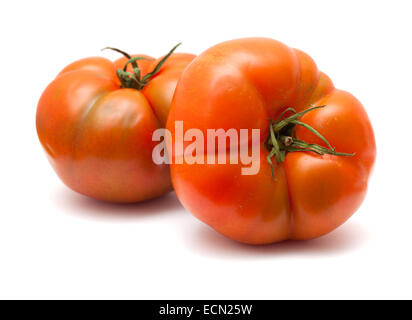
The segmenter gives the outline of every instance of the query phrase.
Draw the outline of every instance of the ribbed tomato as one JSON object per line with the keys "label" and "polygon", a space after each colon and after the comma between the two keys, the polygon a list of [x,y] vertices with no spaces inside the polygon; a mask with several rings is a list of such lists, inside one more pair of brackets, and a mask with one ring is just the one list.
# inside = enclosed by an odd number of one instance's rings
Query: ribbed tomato
{"label": "ribbed tomato", "polygon": [[169,108],[178,79],[186,66],[195,56],[190,54],[172,53],[175,47],[168,55],[155,61],[146,55],[130,56],[122,51],[115,49],[127,56],[114,62],[102,57],[91,57],[74,62],[63,69],[44,91],[38,104],[36,123],[39,138],[55,171],[65,184],[75,191],[97,199],[113,202],[136,202],[159,196],[171,190],[169,166],[155,164],[152,159],[152,151],[156,143],[151,140],[153,131],[165,125]]}
{"label": "ribbed tomato", "polygon": [[[375,160],[376,150],[374,135],[368,116],[362,105],[352,94],[335,88],[330,79],[318,69],[314,61],[304,52],[289,47],[275,40],[263,38],[250,38],[224,42],[207,50],[196,58],[183,73],[174,96],[167,125],[176,144],[188,146],[188,142],[175,132],[175,123],[181,120],[186,131],[192,128],[200,129],[206,138],[208,129],[236,129],[260,130],[260,170],[255,175],[242,175],[242,163],[234,164],[189,163],[182,159],[185,153],[179,153],[169,146],[169,153],[173,155],[171,168],[173,185],[178,197],[187,210],[225,236],[244,243],[257,244],[273,243],[287,239],[309,239],[326,234],[345,222],[359,207],[365,196],[369,177]],[[224,149],[229,159],[231,150]],[[208,154],[218,150],[207,150]]]}

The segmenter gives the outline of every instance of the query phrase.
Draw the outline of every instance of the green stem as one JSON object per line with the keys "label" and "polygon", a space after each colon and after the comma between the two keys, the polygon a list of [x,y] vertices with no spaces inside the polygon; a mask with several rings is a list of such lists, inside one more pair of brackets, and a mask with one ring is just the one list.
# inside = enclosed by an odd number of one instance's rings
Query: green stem
{"label": "green stem", "polygon": [[295,114],[289,117],[278,122],[274,128],[276,132],[280,131],[283,128],[289,124],[290,124],[290,121],[296,120],[303,116],[305,114],[316,109],[323,108],[327,105],[323,105],[321,106],[317,106],[309,108],[301,112],[297,113],[296,112],[293,108],[287,108],[293,110]]}
{"label": "green stem", "polygon": [[304,127],[313,133],[317,136],[332,150],[333,150],[332,146],[330,144],[326,139],[326,138],[322,136],[319,132],[307,124],[297,120],[294,120],[290,122],[297,125],[300,125]]}
{"label": "green stem", "polygon": [[297,111],[296,113],[295,109],[288,107],[290,108],[285,109],[281,114],[278,119],[278,123],[281,119],[282,121],[283,116],[288,112],[293,112],[291,113],[297,114]]}
{"label": "green stem", "polygon": [[139,69],[137,63],[137,61],[142,60],[146,60],[150,61],[154,60],[149,58],[138,56],[136,56],[129,59],[124,66],[123,70],[125,71],[127,70],[127,66],[130,64],[132,65],[133,69]]}
{"label": "green stem", "polygon": [[131,55],[130,55],[124,51],[121,50],[116,48],[110,47],[106,47],[100,50],[103,50],[101,51],[108,50],[112,50],[122,54],[123,55],[128,59],[131,59]]}
{"label": "green stem", "polygon": [[[115,51],[124,55],[128,60],[122,69],[117,69],[117,75],[120,81],[123,88],[130,88],[134,89],[139,90],[143,89],[149,82],[160,70],[163,65],[166,61],[177,48],[182,43],[179,43],[170,50],[168,54],[163,57],[156,65],[152,71],[141,78],[141,72],[138,66],[137,61],[142,60],[151,60],[151,59],[144,57],[139,56],[133,57],[124,51],[119,49],[110,47],[106,47],[101,50],[109,49]],[[127,72],[127,67],[130,63],[133,68],[133,73]]]}
{"label": "green stem", "polygon": [[[267,157],[267,160],[271,166],[272,176],[276,179],[274,172],[274,166],[271,158],[274,156],[277,163],[283,162],[287,153],[290,152],[312,152],[321,155],[326,155],[324,154],[339,156],[352,156],[356,153],[348,153],[336,152],[326,138],[315,129],[306,123],[297,120],[305,114],[314,110],[325,107],[325,105],[312,107],[298,113],[292,108],[288,108],[284,110],[276,123],[270,120],[270,133],[266,143],[266,145],[270,151]],[[299,125],[307,129],[321,139],[328,147],[324,147],[320,145],[303,141],[296,138],[294,132],[296,125]],[[287,112],[291,112],[294,114],[284,119],[282,119]]]}
{"label": "green stem", "polygon": [[166,61],[171,55],[181,44],[182,43],[179,43],[171,49],[168,53],[168,54],[163,57],[155,67],[152,72],[151,72],[147,74],[143,77],[143,82],[147,81],[148,82],[154,75],[158,73],[163,65]]}

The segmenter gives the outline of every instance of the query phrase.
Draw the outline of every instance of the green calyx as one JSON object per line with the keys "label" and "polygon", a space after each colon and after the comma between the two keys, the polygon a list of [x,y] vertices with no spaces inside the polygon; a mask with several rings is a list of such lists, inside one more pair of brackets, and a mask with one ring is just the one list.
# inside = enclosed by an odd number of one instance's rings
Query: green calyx
{"label": "green calyx", "polygon": [[[330,144],[325,137],[312,127],[303,122],[299,121],[299,118],[305,114],[314,110],[325,107],[325,105],[312,107],[298,113],[292,108],[288,108],[282,112],[277,122],[270,120],[270,125],[269,129],[270,133],[268,138],[266,141],[266,146],[270,152],[267,157],[267,160],[271,167],[273,177],[276,181],[272,159],[274,157],[276,162],[280,163],[284,161],[285,157],[288,152],[313,152],[319,155],[330,154],[328,155],[345,156],[352,156],[356,153],[351,154],[347,153],[337,152]],[[309,130],[322,140],[328,147],[324,147],[317,144],[307,143],[296,138],[295,131],[295,127],[299,125]],[[291,112],[294,114],[286,118],[282,119],[287,112]]]}
{"label": "green calyx", "polygon": [[[101,49],[104,50],[108,49],[115,51],[124,55],[128,60],[125,65],[123,69],[117,69],[117,75],[120,81],[123,88],[130,88],[140,90],[144,88],[148,84],[152,77],[158,73],[163,65],[170,56],[181,44],[181,42],[171,49],[167,55],[166,55],[159,61],[151,72],[141,77],[141,72],[138,66],[137,62],[140,60],[152,60],[145,57],[138,56],[134,57],[123,51],[116,48],[108,47]],[[126,71],[129,64],[132,65],[133,73]]]}

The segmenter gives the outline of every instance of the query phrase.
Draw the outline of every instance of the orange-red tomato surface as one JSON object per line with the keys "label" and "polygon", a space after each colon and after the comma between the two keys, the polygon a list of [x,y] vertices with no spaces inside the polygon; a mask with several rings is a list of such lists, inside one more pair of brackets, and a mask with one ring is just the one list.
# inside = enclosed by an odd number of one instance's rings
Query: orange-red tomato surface
{"label": "orange-red tomato surface", "polygon": [[[164,127],[172,97],[179,77],[185,67],[195,56],[190,54],[173,53],[160,70],[142,90],[122,88],[116,74],[116,69],[122,69],[128,59],[122,58],[114,62],[102,57],[94,57],[82,59],[65,67],[44,91],[38,104],[36,123],[39,138],[55,171],[65,184],[75,191],[97,199],[113,202],[136,202],[156,197],[171,190],[169,169],[167,165],[155,165],[152,160],[152,149],[158,142],[152,141],[152,132],[158,128]],[[143,76],[152,70],[158,61],[139,60],[138,65]]]}
{"label": "orange-red tomato surface", "polygon": [[[320,71],[311,57],[299,50],[291,48],[275,40],[263,38],[248,38],[225,42],[210,48],[195,59],[182,74],[171,106],[167,126],[176,141],[174,130],[176,120],[183,120],[185,130],[199,127],[206,137],[206,129],[260,129],[260,171],[255,175],[241,175],[241,164],[171,164],[172,182],[178,197],[187,210],[225,236],[238,241],[251,244],[265,244],[290,239],[310,239],[326,234],[345,222],[359,207],[365,196],[369,177],[375,160],[376,150],[373,130],[367,114],[361,103],[350,93],[335,88],[330,78]],[[332,155],[320,155],[310,152],[295,152],[286,154],[285,162],[275,163],[276,180],[272,176],[270,166],[266,158],[269,151],[264,145],[269,133],[269,118],[274,120],[289,106],[301,111],[313,104],[327,106],[306,114],[300,119],[318,131],[340,152],[355,153],[351,158]],[[296,135],[300,140],[325,146],[324,142],[303,127],[296,127]],[[174,162],[180,155],[175,155]]]}

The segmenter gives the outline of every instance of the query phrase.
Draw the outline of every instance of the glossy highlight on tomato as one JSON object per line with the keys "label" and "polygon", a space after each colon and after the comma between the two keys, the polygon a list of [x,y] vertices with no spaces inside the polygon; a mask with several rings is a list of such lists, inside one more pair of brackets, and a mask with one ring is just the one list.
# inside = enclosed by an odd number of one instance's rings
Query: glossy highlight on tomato
{"label": "glossy highlight on tomato", "polygon": [[[44,91],[39,101],[36,118],[38,136],[51,164],[62,181],[72,189],[87,196],[106,201],[124,203],[141,201],[156,197],[168,192],[172,189],[170,180],[169,167],[165,165],[158,165],[152,162],[152,151],[157,142],[152,141],[153,130],[164,127],[176,84],[184,68],[195,56],[191,54],[172,53],[161,67],[140,90],[124,86],[120,80],[118,69],[123,69],[131,56],[123,57],[114,62],[102,57],[90,57],[72,63],[63,69]],[[154,70],[162,58],[155,60],[145,55],[133,55],[144,58],[135,62],[142,78]],[[131,62],[123,72],[134,72]]]}
{"label": "glossy highlight on tomato", "polygon": [[[300,50],[291,48],[275,40],[264,38],[248,38],[224,42],[205,51],[194,60],[182,74],[171,106],[167,127],[172,133],[174,140],[178,139],[174,132],[175,121],[183,121],[185,129],[199,128],[206,137],[206,129],[260,129],[260,171],[255,175],[241,175],[241,164],[181,164],[175,159],[183,155],[173,154],[174,160],[171,169],[172,182],[179,199],[187,210],[220,233],[234,240],[250,244],[267,244],[289,239],[309,239],[321,236],[333,230],[345,222],[360,206],[365,196],[368,182],[376,156],[376,148],[373,130],[367,114],[361,103],[351,93],[335,88],[329,77],[318,69],[312,58]],[[320,106],[305,114],[299,119],[327,139],[331,146],[330,152],[338,151],[342,155],[319,153],[309,151],[285,152],[283,161],[273,161],[274,179],[268,157],[270,150],[268,143],[271,121],[277,121],[286,108],[293,108],[295,112],[301,112],[313,106]],[[296,125],[293,130],[294,139],[319,146],[320,150],[324,150],[329,146],[320,137],[301,125]]]}

